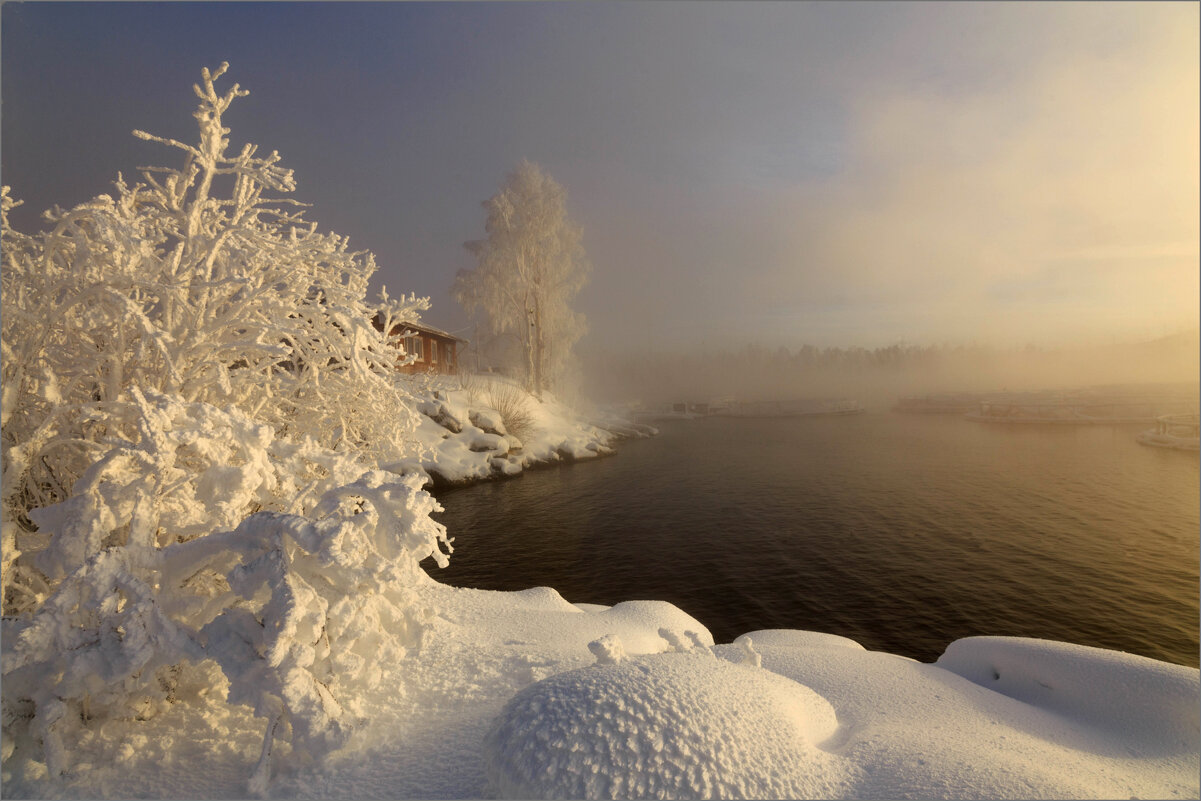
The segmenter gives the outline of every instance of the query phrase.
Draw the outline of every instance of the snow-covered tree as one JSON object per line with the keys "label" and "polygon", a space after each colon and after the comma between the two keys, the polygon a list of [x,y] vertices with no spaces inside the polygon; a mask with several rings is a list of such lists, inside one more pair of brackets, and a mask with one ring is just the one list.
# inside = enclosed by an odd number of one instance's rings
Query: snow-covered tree
{"label": "snow-covered tree", "polygon": [[[363,452],[379,461],[409,450],[416,419],[409,396],[395,379],[396,351],[370,322],[378,304],[366,304],[367,282],[375,267],[371,254],[350,252],[346,240],[303,221],[294,201],[266,196],[294,189],[292,172],[281,167],[276,152],[262,159],[250,143],[233,156],[220,117],[234,99],[247,94],[236,85],[220,96],[213,87],[225,65],[197,86],[200,142],[192,146],[135,131],[136,135],[184,151],[182,168],[144,168],[145,182],[130,186],[118,179],[116,198],[104,194],[71,210],[47,212],[53,227],[36,238],[13,231],[6,220],[13,201],[3,193],[3,496],[6,520],[22,521],[27,511],[66,498],[112,432],[131,387],[243,410],[281,436],[307,436],[325,448]],[[392,316],[412,319],[428,302],[413,298],[384,302]],[[22,608],[18,586],[5,582],[5,609]],[[217,185],[228,186],[229,197],[216,196]]]}
{"label": "snow-covered tree", "polygon": [[224,64],[197,84],[199,141],[195,146],[135,131],[135,135],[183,151],[181,168],[143,167],[144,181],[131,186],[118,177],[115,191],[68,210],[48,211],[49,229],[34,237],[11,230],[9,189],[2,193],[2,332],[3,718],[7,760],[12,727],[26,726],[43,745],[51,775],[66,768],[72,738],[89,719],[149,716],[158,705],[201,696],[180,687],[227,683],[229,702],[248,704],[269,722],[255,787],[262,789],[275,736],[288,736],[294,754],[316,758],[345,742],[361,714],[347,688],[378,678],[378,665],[418,642],[421,622],[409,594],[426,555],[445,563],[446,530],[428,517],[438,504],[420,487],[424,477],[375,469],[415,456],[416,403],[397,378],[395,343],[373,326],[373,318],[413,320],[429,303],[423,298],[365,299],[375,260],[304,220],[296,202],[276,195],[294,190],[293,173],[249,143],[232,155],[221,115],[244,92],[236,85],[220,95],[213,83],[227,70]]}
{"label": "snow-covered tree", "polygon": [[537,396],[556,385],[570,360],[572,348],[586,330],[584,317],[570,306],[586,282],[590,268],[581,245],[581,229],[567,218],[565,189],[537,165],[524,159],[507,177],[499,192],[483,203],[487,211],[485,239],[465,243],[477,259],[477,268],[458,273],[451,293],[468,312],[482,319],[491,335],[513,334],[521,344],[527,389]]}

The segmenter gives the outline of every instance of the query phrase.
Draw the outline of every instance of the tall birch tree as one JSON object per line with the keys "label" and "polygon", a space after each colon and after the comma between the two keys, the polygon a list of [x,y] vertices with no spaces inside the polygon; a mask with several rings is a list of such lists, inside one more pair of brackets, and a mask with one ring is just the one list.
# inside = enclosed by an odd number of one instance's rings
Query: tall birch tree
{"label": "tall birch tree", "polygon": [[586,331],[585,317],[570,306],[586,282],[590,268],[581,245],[582,229],[567,217],[565,189],[536,164],[524,159],[507,177],[499,192],[482,204],[487,211],[486,238],[465,243],[478,260],[476,269],[459,271],[452,290],[455,299],[493,335],[513,334],[519,342],[524,357],[525,387],[537,397],[556,386],[570,360],[572,347]]}

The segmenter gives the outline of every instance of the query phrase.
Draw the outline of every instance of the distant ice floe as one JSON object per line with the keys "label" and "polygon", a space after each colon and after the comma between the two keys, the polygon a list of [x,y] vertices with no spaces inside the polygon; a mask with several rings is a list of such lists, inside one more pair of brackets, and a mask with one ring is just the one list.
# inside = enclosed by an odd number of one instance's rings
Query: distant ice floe
{"label": "distant ice floe", "polygon": [[1199,415],[1194,413],[1186,414],[1165,415],[1158,418],[1155,427],[1142,432],[1136,438],[1141,444],[1157,447],[1195,452],[1201,449]]}

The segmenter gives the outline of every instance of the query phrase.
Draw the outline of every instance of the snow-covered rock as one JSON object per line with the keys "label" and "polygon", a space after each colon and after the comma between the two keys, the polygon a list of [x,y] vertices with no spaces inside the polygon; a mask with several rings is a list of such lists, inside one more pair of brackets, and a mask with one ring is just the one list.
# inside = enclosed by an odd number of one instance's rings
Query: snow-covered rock
{"label": "snow-covered rock", "polygon": [[500,413],[492,409],[482,408],[471,409],[469,418],[472,424],[489,433],[501,435],[505,435],[508,433],[505,427]]}
{"label": "snow-covered rock", "polygon": [[463,422],[450,408],[445,402],[435,398],[424,398],[417,404],[418,411],[452,433],[457,434],[463,430]]}
{"label": "snow-covered rock", "polygon": [[509,442],[505,436],[486,432],[472,425],[467,428],[462,432],[468,443],[468,449],[477,453],[487,453],[503,455],[509,451]]}

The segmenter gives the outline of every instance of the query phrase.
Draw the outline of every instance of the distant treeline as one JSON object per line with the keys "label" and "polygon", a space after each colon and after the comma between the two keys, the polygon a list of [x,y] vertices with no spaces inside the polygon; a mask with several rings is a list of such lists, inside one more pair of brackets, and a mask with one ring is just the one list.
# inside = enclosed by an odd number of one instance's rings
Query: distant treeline
{"label": "distant treeline", "polygon": [[1200,352],[1198,332],[1193,331],[1148,342],[1053,348],[1031,345],[1008,349],[982,345],[925,345],[895,344],[880,348],[803,346],[793,349],[750,344],[738,349],[699,353],[695,352],[593,353],[585,358],[586,393],[599,401],[641,400],[649,404],[677,400],[697,401],[729,396],[744,400],[831,396],[852,396],[865,403],[890,402],[899,396],[938,392],[1054,389],[1116,383],[1197,383]]}

